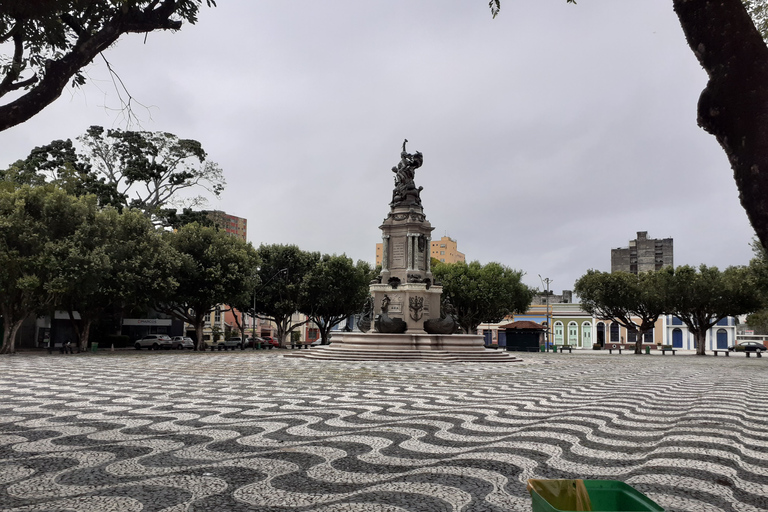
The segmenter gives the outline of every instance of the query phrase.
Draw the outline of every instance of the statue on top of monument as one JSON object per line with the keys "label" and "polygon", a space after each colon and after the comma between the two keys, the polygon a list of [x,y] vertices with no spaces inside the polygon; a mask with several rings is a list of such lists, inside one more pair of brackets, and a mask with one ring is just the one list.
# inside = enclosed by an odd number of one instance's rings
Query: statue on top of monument
{"label": "statue on top of monument", "polygon": [[423,163],[423,156],[419,151],[414,154],[409,154],[406,150],[407,138],[403,143],[401,154],[401,160],[397,165],[391,169],[394,174],[395,187],[393,191],[393,198],[390,206],[394,207],[399,206],[421,206],[420,193],[423,187],[416,187],[414,182],[415,172]]}

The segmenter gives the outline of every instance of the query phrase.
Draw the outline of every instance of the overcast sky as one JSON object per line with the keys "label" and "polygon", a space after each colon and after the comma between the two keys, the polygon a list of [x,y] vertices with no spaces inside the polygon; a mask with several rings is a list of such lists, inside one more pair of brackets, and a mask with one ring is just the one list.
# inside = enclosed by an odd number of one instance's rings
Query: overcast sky
{"label": "overcast sky", "polygon": [[[422,151],[425,163],[415,176],[427,217],[434,227],[433,240],[449,234],[469,260],[496,261],[525,272],[525,283],[540,288],[539,275],[550,278],[554,290],[571,289],[575,280],[590,268],[610,271],[610,248],[623,247],[641,230],[656,238],[674,237],[674,264],[746,265],[753,231],[741,206],[727,159],[714,138],[696,126],[696,103],[707,77],[686,44],[670,0],[631,2],[581,0],[576,6],[561,0],[503,0],[501,15],[492,20],[486,0],[219,0],[217,9],[203,8],[198,25],[185,25],[180,32],[125,36],[106,55],[136,100],[150,108],[137,110],[143,129],[196,139],[224,170],[228,188],[208,206],[248,219],[248,239],[254,244],[298,244],[302,249],[341,254],[373,262],[392,191],[392,172],[405,137],[410,152]],[[91,124],[126,129],[125,120],[112,109],[120,106],[102,60],[86,69],[91,82],[83,89],[68,89],[56,103],[25,124],[0,133],[0,166],[7,165],[52,140],[79,137]]]}

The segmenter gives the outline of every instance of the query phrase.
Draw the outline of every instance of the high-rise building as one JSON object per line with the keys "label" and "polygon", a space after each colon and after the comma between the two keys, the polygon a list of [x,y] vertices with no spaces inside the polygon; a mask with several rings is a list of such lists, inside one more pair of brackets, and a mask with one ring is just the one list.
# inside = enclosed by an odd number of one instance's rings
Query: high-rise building
{"label": "high-rise building", "polygon": [[247,241],[247,220],[227,213],[222,211],[215,210],[207,212],[208,217],[215,222],[220,229],[224,229],[227,233],[240,238],[244,241]]}
{"label": "high-rise building", "polygon": [[648,238],[646,230],[637,232],[637,238],[629,241],[629,247],[611,249],[611,272],[622,271],[635,273],[658,270],[665,266],[673,266],[673,238],[657,239]]}
{"label": "high-rise building", "polygon": [[[431,241],[430,256],[442,262],[448,263],[465,262],[465,255],[457,250],[457,242],[448,236],[444,236],[439,240]],[[376,243],[376,265],[380,265],[382,261],[383,243]]]}

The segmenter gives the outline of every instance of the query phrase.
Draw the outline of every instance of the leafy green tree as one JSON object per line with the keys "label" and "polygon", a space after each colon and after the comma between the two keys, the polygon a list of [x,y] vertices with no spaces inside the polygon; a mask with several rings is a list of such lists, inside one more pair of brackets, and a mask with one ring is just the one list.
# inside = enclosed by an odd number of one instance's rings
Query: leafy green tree
{"label": "leafy green tree", "polygon": [[[176,287],[175,275],[179,264],[178,258],[151,223],[139,210],[125,209],[122,214],[113,209],[109,208],[97,212],[93,221],[82,226],[68,244],[68,252],[60,262],[60,273],[64,278],[66,291],[60,300],[60,306],[68,311],[79,340],[80,350],[86,350],[91,327],[107,310],[144,307],[164,297]],[[80,314],[80,322],[74,322],[74,311]]]}
{"label": "leafy green tree", "polygon": [[14,353],[16,335],[23,321],[31,314],[54,306],[67,288],[66,276],[61,273],[61,261],[69,252],[73,239],[81,227],[93,221],[96,211],[94,196],[75,197],[52,185],[33,187],[26,185],[18,187],[6,182],[0,189],[0,312],[3,317],[3,345],[0,349],[0,353]]}
{"label": "leafy green tree", "polygon": [[672,271],[668,296],[668,312],[680,318],[694,336],[697,344],[697,355],[705,355],[705,347],[706,333],[723,318],[756,311],[763,307],[764,303],[762,295],[755,285],[755,276],[745,267],[730,267],[721,272],[715,267],[700,266],[698,270],[688,265],[678,267]]}
{"label": "leafy green tree", "polygon": [[[170,215],[176,216],[175,210],[167,211],[167,205],[180,202],[178,192],[193,188],[203,188],[218,197],[224,188],[225,182],[221,168],[215,163],[207,160],[207,155],[199,142],[191,139],[182,139],[172,133],[160,132],[109,130],[93,125],[79,140],[86,149],[85,159],[89,162],[97,176],[116,189],[117,193],[126,198],[129,206],[140,209],[155,219],[157,224],[168,224],[166,217]],[[199,206],[206,201],[201,195],[187,200],[186,206]]]}
{"label": "leafy green tree", "polygon": [[171,248],[179,254],[180,266],[176,273],[177,288],[156,305],[157,309],[193,325],[195,329],[197,339],[196,350],[204,350],[203,335],[205,316],[220,304],[241,303],[247,300],[256,283],[256,271],[259,259],[256,252],[250,244],[221,230],[192,223],[181,227],[177,231],[164,234]]}
{"label": "leafy green tree", "polygon": [[437,263],[432,270],[436,282],[442,283],[443,289],[443,297],[451,303],[455,309],[457,321],[465,333],[471,334],[475,333],[479,324],[483,322],[496,322],[513,313],[521,313],[527,310],[535,292],[521,281],[523,273],[495,262],[482,265],[476,260],[468,264],[461,262],[451,264]]}
{"label": "leafy green tree", "polygon": [[369,288],[370,282],[373,277],[373,271],[368,263],[361,261],[354,265],[353,260],[344,255],[326,255],[322,256],[320,260],[305,276],[302,288],[301,312],[307,315],[318,328],[320,332],[323,344],[327,344],[331,329],[350,316],[360,312],[370,295]]}
{"label": "leafy green tree", "polygon": [[[757,288],[762,294],[765,304],[768,304],[768,253],[756,237],[750,244],[753,251],[753,257],[749,264],[749,268],[753,275]],[[762,308],[760,310],[748,315],[745,322],[752,328],[761,333],[768,333],[768,309]]]}
{"label": "leafy green tree", "polygon": [[303,284],[305,278],[319,262],[320,254],[316,252],[306,252],[293,245],[261,245],[257,251],[260,261],[257,285],[252,287],[256,311],[260,318],[275,323],[280,346],[285,346],[287,335],[300,326],[306,324],[308,320],[296,320],[294,314],[302,310]]}
{"label": "leafy green tree", "polygon": [[617,322],[635,335],[635,354],[642,354],[642,334],[653,328],[659,317],[664,314],[667,303],[668,281],[669,273],[664,271],[635,274],[627,272],[616,272],[610,273],[591,270],[576,281],[574,291],[579,297],[584,310],[598,318]]}
{"label": "leafy green tree", "polygon": [[[126,33],[147,33],[157,30],[180,30],[183,21],[195,24],[203,0],[105,0],[101,1],[47,0],[4,0],[0,8],[0,44],[12,51],[10,55],[2,55],[0,69],[0,98],[10,97],[0,108],[0,131],[24,122],[40,112],[58,98],[68,83],[81,86],[87,80],[81,70]],[[208,6],[215,5],[214,0],[205,0]]]}

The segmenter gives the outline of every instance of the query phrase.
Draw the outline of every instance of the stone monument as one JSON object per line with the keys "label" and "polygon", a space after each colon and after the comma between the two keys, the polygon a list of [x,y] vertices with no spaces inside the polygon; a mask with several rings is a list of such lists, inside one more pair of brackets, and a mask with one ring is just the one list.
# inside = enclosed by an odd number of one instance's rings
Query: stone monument
{"label": "stone monument", "polygon": [[332,333],[331,345],[315,347],[310,350],[290,352],[289,356],[316,359],[355,360],[408,360],[508,362],[521,361],[506,352],[484,348],[483,336],[473,334],[454,334],[458,326],[449,311],[441,312],[442,287],[434,281],[430,266],[432,228],[423,211],[421,197],[422,187],[417,187],[414,182],[416,171],[424,164],[421,152],[407,153],[407,138],[403,144],[399,163],[391,169],[394,174],[394,188],[389,212],[381,226],[383,245],[381,274],[370,284],[371,299],[369,306],[372,321],[360,322],[361,332]]}

